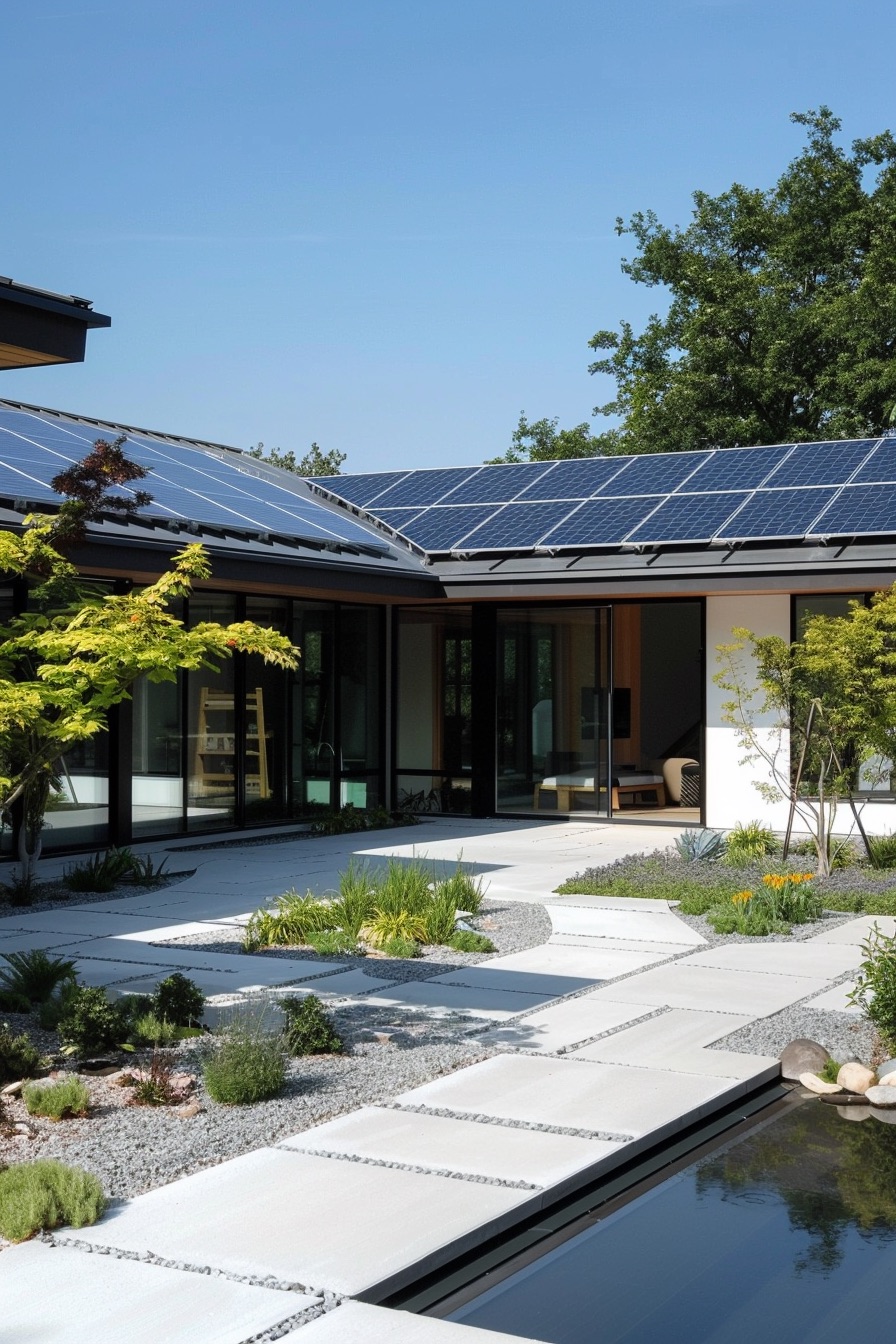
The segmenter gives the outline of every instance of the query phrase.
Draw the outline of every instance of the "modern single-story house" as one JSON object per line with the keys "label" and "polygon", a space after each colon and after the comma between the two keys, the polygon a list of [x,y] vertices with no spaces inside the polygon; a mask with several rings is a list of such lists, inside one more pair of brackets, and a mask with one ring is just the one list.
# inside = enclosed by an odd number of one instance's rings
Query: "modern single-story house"
{"label": "modern single-story house", "polygon": [[[186,541],[202,540],[213,559],[214,579],[198,585],[184,612],[186,621],[250,618],[288,633],[302,651],[301,667],[290,675],[241,656],[219,671],[184,674],[178,684],[142,684],[112,718],[109,731],[61,761],[62,793],[48,820],[47,846],[65,849],[284,821],[350,802],[479,816],[632,818],[725,827],[759,817],[781,827],[787,812],[762,801],[722,707],[714,650],[738,626],[792,638],[810,612],[835,613],[896,579],[896,438],[535,463],[392,471],[303,480],[233,448],[2,400],[0,407],[0,526],[18,528],[26,512],[59,504],[47,482],[99,439],[125,434],[129,456],[149,468],[152,503],[127,519],[112,515],[93,526],[76,559],[83,573],[114,588],[151,581]],[[865,813],[870,830],[894,830],[891,793],[877,788]],[[7,611],[28,600],[23,584],[0,581],[0,602]]]}

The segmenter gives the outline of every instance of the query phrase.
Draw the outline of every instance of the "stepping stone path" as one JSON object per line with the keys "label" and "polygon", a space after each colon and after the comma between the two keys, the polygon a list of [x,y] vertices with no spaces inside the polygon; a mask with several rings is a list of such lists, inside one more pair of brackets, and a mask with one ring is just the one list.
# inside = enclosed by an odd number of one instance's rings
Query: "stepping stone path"
{"label": "stepping stone path", "polygon": [[[164,891],[1,921],[0,947],[42,946],[73,958],[85,980],[122,992],[141,992],[179,968],[219,998],[221,1014],[257,989],[319,994],[331,1000],[466,1014],[482,1042],[502,1052],[409,1091],[171,1183],[111,1209],[97,1224],[0,1253],[0,1332],[22,1340],[37,1328],[46,1344],[105,1344],[117,1340],[241,1344],[272,1328],[292,1344],[510,1344],[511,1337],[379,1307],[377,1301],[632,1158],[634,1154],[779,1075],[779,1060],[714,1048],[730,1032],[799,1001],[840,1009],[843,977],[859,967],[866,927],[861,919],[802,943],[711,947],[663,901],[548,895],[550,887],[602,843],[618,845],[625,829],[568,824],[537,833],[508,824],[498,838],[486,829],[422,826],[404,850],[425,853],[431,831],[449,862],[462,844],[466,862],[481,860],[502,897],[543,901],[554,929],[547,945],[402,984],[339,963],[207,953],[152,944],[239,922],[247,908],[293,884],[300,859],[304,881],[324,891],[352,852],[365,855],[356,838],[203,855],[193,876]],[[404,852],[399,842],[379,853]]]}

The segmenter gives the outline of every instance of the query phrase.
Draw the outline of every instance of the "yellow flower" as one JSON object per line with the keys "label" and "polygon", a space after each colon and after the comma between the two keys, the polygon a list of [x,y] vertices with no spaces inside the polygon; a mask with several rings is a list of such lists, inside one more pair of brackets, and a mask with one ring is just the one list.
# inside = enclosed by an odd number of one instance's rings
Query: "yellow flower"
{"label": "yellow flower", "polygon": [[745,904],[752,899],[752,891],[748,890],[745,890],[740,892],[733,894],[731,898],[732,903],[739,904]]}
{"label": "yellow flower", "polygon": [[763,883],[769,887],[779,890],[785,885],[788,879],[781,875],[773,874],[769,874],[763,877]]}

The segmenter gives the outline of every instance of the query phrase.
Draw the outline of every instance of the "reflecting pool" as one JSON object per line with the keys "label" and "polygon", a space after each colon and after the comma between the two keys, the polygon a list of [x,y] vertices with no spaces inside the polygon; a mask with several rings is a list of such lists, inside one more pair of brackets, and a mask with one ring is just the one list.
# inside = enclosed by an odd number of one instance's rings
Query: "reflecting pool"
{"label": "reflecting pool", "polygon": [[743,1344],[747,1342],[841,1344],[845,1338],[894,1338],[896,1311],[896,1128],[871,1116],[859,1122],[845,1118],[832,1106],[813,1101],[788,1110],[651,1189],[454,1311],[450,1320],[559,1344]]}

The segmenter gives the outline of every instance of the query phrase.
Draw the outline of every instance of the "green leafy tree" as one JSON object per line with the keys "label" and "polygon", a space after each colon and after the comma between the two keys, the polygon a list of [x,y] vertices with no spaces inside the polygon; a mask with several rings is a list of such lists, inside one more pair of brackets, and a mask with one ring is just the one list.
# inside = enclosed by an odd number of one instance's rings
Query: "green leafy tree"
{"label": "green leafy tree", "polygon": [[293,451],[281,452],[278,448],[265,453],[263,443],[260,442],[248,452],[249,456],[304,477],[314,476],[339,475],[347,455],[335,449],[324,452],[316,442],[312,442],[310,449],[304,456],[297,458]]}
{"label": "green leafy tree", "polygon": [[518,424],[512,435],[511,445],[503,456],[488,460],[493,463],[516,463],[528,461],[548,461],[590,457],[606,450],[606,444],[592,434],[589,423],[585,422],[570,429],[558,429],[558,417],[529,422],[524,412],[521,411]]}
{"label": "green leafy tree", "polygon": [[175,555],[167,572],[147,587],[113,595],[82,582],[61,548],[82,536],[85,523],[108,512],[132,512],[150,497],[141,491],[134,500],[109,494],[108,486],[139,478],[146,473],[123,457],[121,440],[112,445],[100,440],[85,460],[53,482],[71,492],[55,516],[28,515],[22,533],[0,532],[0,574],[28,579],[34,584],[30,609],[0,625],[0,813],[13,820],[24,878],[31,873],[40,853],[40,831],[60,757],[70,745],[106,730],[108,710],[128,697],[133,684],[141,675],[158,682],[175,680],[179,669],[215,668],[236,652],[253,653],[281,667],[295,667],[299,653],[282,634],[247,621],[226,625],[205,621],[188,630],[170,610],[171,603],[188,595],[195,580],[209,578],[212,569],[202,545],[191,544]]}
{"label": "green leafy tree", "polygon": [[634,237],[638,255],[622,267],[635,283],[664,289],[669,296],[668,312],[652,315],[641,333],[624,321],[619,332],[599,330],[590,343],[601,355],[589,368],[616,381],[616,396],[593,413],[621,418],[621,427],[595,439],[603,452],[641,453],[875,435],[893,424],[896,382],[896,141],[889,131],[853,142],[850,153],[834,142],[841,123],[826,106],[790,119],[807,130],[807,144],[768,190],[735,185],[717,197],[695,191],[693,221],[684,229],[666,227],[650,212],[635,214],[627,225],[618,218],[617,233]]}
{"label": "green leafy tree", "polygon": [[[756,785],[767,801],[789,800],[815,843],[819,874],[828,874],[833,856],[832,836],[839,804],[845,800],[855,806],[853,797],[858,769],[872,783],[887,777],[896,758],[896,587],[874,594],[870,607],[854,601],[847,616],[815,616],[806,623],[801,638],[792,644],[777,636],[758,636],[746,629],[734,629],[734,643],[717,646],[721,669],[714,679],[731,697],[724,705],[726,720],[736,728],[748,763],[764,763],[767,778]],[[802,781],[798,780],[794,766],[802,759]]]}

